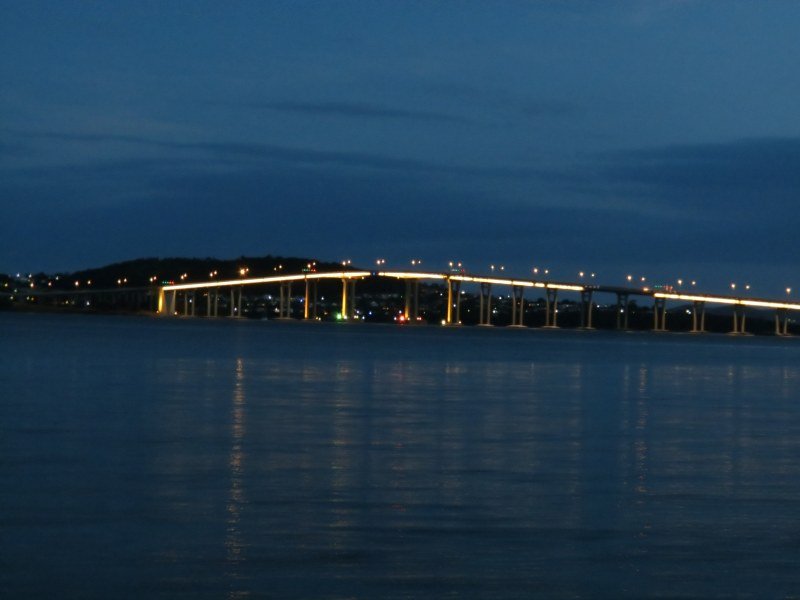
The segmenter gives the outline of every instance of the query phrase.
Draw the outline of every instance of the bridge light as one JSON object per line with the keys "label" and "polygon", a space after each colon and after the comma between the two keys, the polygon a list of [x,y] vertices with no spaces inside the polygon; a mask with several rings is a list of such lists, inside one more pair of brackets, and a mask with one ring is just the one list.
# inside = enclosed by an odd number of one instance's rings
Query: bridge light
{"label": "bridge light", "polygon": [[626,277],[627,281],[630,282],[631,282],[633,277],[631,276],[633,275],[628,274]]}
{"label": "bridge light", "polygon": [[792,288],[791,287],[787,287],[786,290],[787,295],[790,295],[792,290]]}

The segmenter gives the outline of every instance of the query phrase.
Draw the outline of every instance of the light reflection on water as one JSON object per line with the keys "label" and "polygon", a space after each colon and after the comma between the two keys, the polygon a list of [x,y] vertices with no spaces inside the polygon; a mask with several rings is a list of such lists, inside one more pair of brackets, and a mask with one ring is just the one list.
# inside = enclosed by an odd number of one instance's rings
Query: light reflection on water
{"label": "light reflection on water", "polygon": [[0,375],[6,394],[0,404],[0,505],[2,540],[0,589],[11,596],[376,598],[381,597],[630,597],[787,596],[800,590],[800,533],[795,512],[800,493],[799,345],[795,341],[537,332],[367,327],[0,315],[4,329]]}

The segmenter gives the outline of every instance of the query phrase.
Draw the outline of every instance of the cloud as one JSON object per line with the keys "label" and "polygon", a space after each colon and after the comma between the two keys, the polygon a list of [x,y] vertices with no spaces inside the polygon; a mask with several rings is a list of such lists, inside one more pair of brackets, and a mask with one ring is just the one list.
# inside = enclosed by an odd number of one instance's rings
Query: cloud
{"label": "cloud", "polygon": [[[196,158],[199,154],[230,165],[237,161],[249,163],[241,166],[252,166],[253,161],[286,163],[300,166],[339,167],[388,171],[407,174],[437,174],[465,177],[484,177],[521,179],[545,175],[545,173],[532,168],[494,167],[445,163],[400,157],[394,157],[377,154],[307,148],[295,148],[271,144],[242,142],[218,142],[202,141],[194,142],[172,141],[121,134],[95,134],[34,131],[30,132],[12,131],[16,135],[30,140],[43,139],[57,140],[66,142],[103,144],[120,142],[185,152]],[[98,161],[99,168],[103,168],[107,161]]]}
{"label": "cloud", "polygon": [[470,84],[453,82],[437,82],[424,83],[421,87],[426,92],[480,106],[483,110],[500,108],[505,112],[520,114],[527,117],[548,117],[557,119],[576,115],[583,111],[582,107],[574,102],[560,99],[536,98],[521,96],[508,90]]}
{"label": "cloud", "polygon": [[247,105],[252,108],[260,108],[284,112],[320,116],[358,118],[391,119],[403,119],[463,123],[469,120],[461,116],[430,111],[402,109],[364,103],[340,102],[310,102],[283,101],[277,102],[254,103]]}
{"label": "cloud", "polygon": [[552,187],[620,210],[680,220],[694,220],[707,227],[713,222],[739,227],[753,227],[759,222],[792,223],[800,227],[800,213],[797,209],[796,190],[800,188],[800,138],[759,138],[717,143],[676,145],[637,149],[586,156],[581,163],[555,169],[543,175]]}
{"label": "cloud", "polygon": [[606,176],[611,180],[661,186],[667,188],[702,191],[711,189],[734,191],[787,191],[796,190],[800,184],[800,138],[762,138],[739,140],[727,143],[679,145],[625,152],[616,156],[620,164],[606,168]]}

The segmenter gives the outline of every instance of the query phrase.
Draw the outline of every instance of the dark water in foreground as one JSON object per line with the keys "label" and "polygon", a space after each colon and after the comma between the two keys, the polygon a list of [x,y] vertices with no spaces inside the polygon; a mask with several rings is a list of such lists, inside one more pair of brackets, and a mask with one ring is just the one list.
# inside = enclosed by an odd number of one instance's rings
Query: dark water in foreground
{"label": "dark water in foreground", "polygon": [[529,598],[800,597],[800,340],[633,334],[390,327],[212,321],[161,321],[142,318],[0,314],[0,596],[11,598]]}

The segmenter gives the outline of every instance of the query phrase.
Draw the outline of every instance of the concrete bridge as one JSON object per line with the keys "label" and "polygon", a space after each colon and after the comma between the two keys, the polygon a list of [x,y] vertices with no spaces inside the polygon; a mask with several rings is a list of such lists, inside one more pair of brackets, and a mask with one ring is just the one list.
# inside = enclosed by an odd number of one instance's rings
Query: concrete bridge
{"label": "concrete bridge", "polygon": [[618,329],[628,329],[629,301],[632,296],[650,298],[653,302],[653,331],[666,331],[667,301],[690,303],[692,315],[691,333],[705,333],[706,305],[726,305],[731,307],[732,321],[732,334],[746,335],[746,309],[774,310],[775,335],[788,335],[789,314],[800,314],[800,303],[768,299],[697,293],[688,294],[647,288],[594,285],[579,283],[469,275],[459,272],[444,273],[409,271],[353,271],[312,272],[287,275],[168,285],[158,288],[157,312],[162,315],[197,316],[197,293],[205,295],[205,316],[219,316],[219,301],[222,294],[229,294],[229,317],[241,317],[242,294],[246,286],[279,285],[279,319],[291,318],[292,286],[303,285],[303,319],[318,319],[318,281],[331,280],[341,283],[341,317],[346,320],[355,318],[356,282],[372,277],[405,281],[405,319],[413,322],[419,319],[419,283],[423,281],[439,282],[448,289],[444,325],[458,325],[461,321],[462,285],[469,284],[476,286],[479,293],[479,326],[492,326],[492,310],[493,292],[499,289],[509,291],[511,299],[511,327],[524,327],[525,291],[538,290],[545,294],[545,328],[558,328],[558,293],[574,293],[580,297],[581,328],[593,329],[594,298],[598,293],[616,297],[616,325]]}

